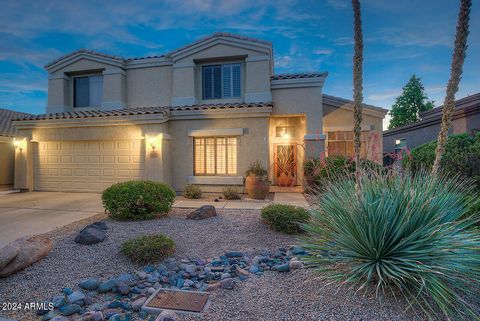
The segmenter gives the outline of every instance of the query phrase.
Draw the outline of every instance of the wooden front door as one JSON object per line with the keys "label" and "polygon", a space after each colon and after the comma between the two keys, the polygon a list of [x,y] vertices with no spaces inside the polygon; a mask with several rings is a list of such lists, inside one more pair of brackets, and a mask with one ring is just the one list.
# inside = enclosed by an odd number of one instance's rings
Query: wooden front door
{"label": "wooden front door", "polygon": [[274,155],[274,162],[275,180],[275,184],[279,186],[295,186],[297,182],[297,175],[296,152],[296,144],[275,144]]}

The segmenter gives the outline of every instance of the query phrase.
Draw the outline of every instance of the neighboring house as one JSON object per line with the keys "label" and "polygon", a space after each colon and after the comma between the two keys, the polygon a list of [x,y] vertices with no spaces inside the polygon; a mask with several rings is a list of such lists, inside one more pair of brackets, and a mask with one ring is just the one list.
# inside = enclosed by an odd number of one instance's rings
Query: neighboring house
{"label": "neighboring house", "polygon": [[[441,125],[442,111],[443,105],[431,110],[420,113],[421,120],[411,124],[398,127],[384,132],[383,135],[383,141],[384,153],[389,154],[393,154],[403,149],[410,150],[417,146],[437,139]],[[480,130],[480,92],[455,101],[455,108],[452,119],[452,126],[448,134],[454,134],[467,133],[472,134]]]}
{"label": "neighboring house", "polygon": [[31,116],[28,114],[0,108],[0,190],[9,188],[14,184],[15,154],[14,136],[19,136],[18,131],[14,127],[11,120]]}
{"label": "neighboring house", "polygon": [[[319,157],[328,154],[353,155],[353,107],[351,101],[322,94],[322,89],[327,73],[310,73],[273,75],[274,63],[271,43],[264,41],[226,33],[217,33],[161,56],[127,59],[86,50],[79,50],[54,61],[46,66],[49,77],[47,114],[21,118],[14,125],[29,139],[27,149],[21,154],[17,153],[17,166],[22,167],[24,172],[16,176],[15,187],[33,190],[54,191],[100,191],[115,182],[134,179],[147,179],[169,183],[179,192],[187,183],[198,184],[205,191],[220,191],[225,185],[242,186],[245,171],[253,160],[261,160],[268,169],[271,183],[281,185],[301,185],[303,180],[303,163],[306,157]],[[368,158],[380,161],[382,149],[382,121],[387,111],[381,108],[364,105],[363,139],[367,145],[363,152]]]}

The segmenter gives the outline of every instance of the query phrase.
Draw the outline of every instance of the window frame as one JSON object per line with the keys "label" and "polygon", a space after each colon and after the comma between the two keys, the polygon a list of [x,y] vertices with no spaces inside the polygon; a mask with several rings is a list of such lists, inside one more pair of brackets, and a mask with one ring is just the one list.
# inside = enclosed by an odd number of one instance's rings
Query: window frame
{"label": "window frame", "polygon": [[[354,136],[352,140],[346,139],[330,139],[329,137],[329,133],[352,133],[354,134],[353,129],[352,131],[344,130],[329,130],[328,132],[327,130],[326,140],[326,144],[327,156],[337,155],[339,154],[331,154],[329,148],[330,141],[331,142],[345,142],[345,154],[341,155],[347,158],[353,157],[349,155],[348,154],[348,142],[352,142],[353,146],[354,144]],[[368,135],[372,132],[368,130],[362,130],[361,133],[361,144],[360,157],[366,159],[368,155],[367,144],[368,139],[367,135]],[[362,147],[364,147],[364,155],[362,155]],[[363,140],[362,138],[363,135]]]}
{"label": "window frame", "polygon": [[[218,177],[227,176],[237,176],[238,170],[238,136],[223,136],[209,136],[193,137],[193,176],[214,176]],[[218,174],[217,161],[217,140],[222,138],[226,140],[225,149],[225,173]],[[214,173],[207,173],[207,155],[206,140],[214,138],[214,148],[213,146],[214,154]],[[197,173],[197,165],[196,159],[197,155],[196,148],[197,144],[196,143],[197,140],[203,140],[204,152],[203,160],[204,164],[203,165],[204,169],[203,173]],[[229,173],[229,156],[228,149],[229,145],[228,143],[229,139],[235,139],[235,152],[236,156],[235,163],[235,173]]]}
{"label": "window frame", "polygon": [[[103,94],[104,80],[104,76],[102,72],[91,72],[82,74],[84,73],[79,74],[71,75],[71,106],[76,109],[101,108],[101,103],[103,103]],[[77,107],[75,104],[76,98],[76,93],[75,82],[77,78],[94,77],[100,77],[98,76],[102,77],[102,97],[101,102],[99,106],[92,106],[90,102],[90,96],[89,99],[89,106],[85,106]],[[90,82],[89,85],[90,87]]]}
{"label": "window frame", "polygon": [[[201,80],[200,85],[200,89],[201,97],[202,101],[209,101],[230,99],[235,100],[242,99],[244,86],[243,81],[243,70],[244,70],[242,61],[226,61],[228,62],[207,63],[200,65],[200,78]],[[205,98],[204,86],[205,84],[204,68],[208,68],[219,67],[220,69],[220,97]],[[231,70],[230,84],[231,88],[231,96],[225,98],[224,89],[224,66],[229,65],[238,65],[239,69],[239,91],[238,96],[234,96],[234,87],[233,85],[234,81],[233,72],[233,68],[229,70]],[[212,93],[214,93],[214,78],[212,73]]]}

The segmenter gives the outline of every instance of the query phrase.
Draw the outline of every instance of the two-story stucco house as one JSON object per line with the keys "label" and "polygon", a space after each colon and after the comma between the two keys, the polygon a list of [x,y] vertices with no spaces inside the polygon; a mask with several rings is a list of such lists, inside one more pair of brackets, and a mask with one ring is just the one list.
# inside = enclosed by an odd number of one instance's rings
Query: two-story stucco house
{"label": "two-story stucco house", "polygon": [[[15,126],[27,141],[16,151],[15,188],[44,191],[100,191],[115,182],[134,179],[147,179],[169,183],[179,192],[187,183],[198,184],[205,191],[218,191],[227,185],[242,186],[244,173],[252,160],[261,160],[269,170],[270,181],[274,184],[301,185],[303,177],[303,163],[306,157],[336,154],[353,155],[353,107],[351,101],[322,94],[322,88],[328,73],[289,74],[275,75],[272,44],[264,41],[226,33],[217,33],[161,56],[126,59],[87,50],[79,50],[53,61],[45,67],[49,74],[47,114],[27,116],[15,121]],[[381,162],[382,144],[382,122],[387,110],[365,104],[363,126],[364,156]]]}

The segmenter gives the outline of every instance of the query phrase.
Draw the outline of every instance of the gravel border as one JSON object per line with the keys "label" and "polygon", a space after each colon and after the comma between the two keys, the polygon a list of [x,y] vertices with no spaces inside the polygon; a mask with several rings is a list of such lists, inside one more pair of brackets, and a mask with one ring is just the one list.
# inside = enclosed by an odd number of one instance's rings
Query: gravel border
{"label": "gravel border", "polygon": [[[185,220],[184,217],[192,210],[174,209],[170,217],[150,221],[130,222],[120,222],[107,219],[107,238],[104,242],[90,246],[76,244],[73,239],[77,232],[87,224],[106,218],[102,214],[74,223],[46,234],[53,242],[53,249],[45,259],[16,274],[5,279],[0,279],[0,302],[41,302],[60,292],[65,287],[75,287],[82,280],[89,277],[104,279],[139,270],[141,266],[134,264],[119,253],[120,243],[139,234],[150,233],[162,233],[172,238],[176,244],[175,258],[211,258],[232,250],[248,253],[258,253],[263,249],[274,250],[280,247],[285,247],[296,243],[294,237],[274,232],[261,222],[259,210],[217,210],[219,216],[201,221]],[[411,310],[404,312],[405,303],[387,299],[382,304],[377,301],[371,291],[366,294],[356,294],[345,289],[338,289],[333,285],[329,285],[312,270],[303,270],[290,273],[280,274],[276,272],[267,272],[260,277],[254,276],[241,283],[233,290],[217,290],[211,294],[211,303],[207,312],[198,317],[181,317],[186,320],[363,320],[411,320],[418,319]],[[21,311],[0,311],[0,316],[14,318],[24,321],[37,319],[31,312]]]}

